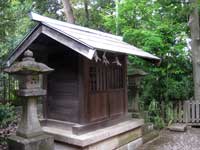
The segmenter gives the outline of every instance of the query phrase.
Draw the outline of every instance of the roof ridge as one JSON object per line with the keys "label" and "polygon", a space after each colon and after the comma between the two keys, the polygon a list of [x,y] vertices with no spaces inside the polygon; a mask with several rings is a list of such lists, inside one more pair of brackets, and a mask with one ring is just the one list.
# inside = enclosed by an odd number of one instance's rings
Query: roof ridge
{"label": "roof ridge", "polygon": [[122,40],[121,41],[123,40],[121,36],[111,35],[113,34],[108,33],[93,29],[87,28],[88,27],[83,27],[78,25],[72,24],[58,20],[54,19],[44,16],[38,14],[33,12],[29,12],[31,13],[29,15],[32,20],[40,22],[43,22],[55,24],[60,26],[64,26],[69,28],[73,28],[74,29],[83,31],[84,30],[86,32],[88,32],[96,34],[103,36],[104,36],[118,40]]}

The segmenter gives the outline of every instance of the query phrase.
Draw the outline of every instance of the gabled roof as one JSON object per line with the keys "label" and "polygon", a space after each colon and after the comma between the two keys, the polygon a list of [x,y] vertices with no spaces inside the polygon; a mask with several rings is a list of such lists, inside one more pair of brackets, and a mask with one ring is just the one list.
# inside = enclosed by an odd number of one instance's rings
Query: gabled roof
{"label": "gabled roof", "polygon": [[128,54],[137,56],[157,62],[161,61],[160,60],[159,58],[151,54],[124,42],[123,41],[122,37],[110,34],[80,26],[60,21],[43,16],[39,15],[35,13],[31,12],[30,15],[31,19],[35,21],[39,22],[39,24],[20,44],[11,54],[8,58],[8,65],[12,64],[40,34],[42,33],[59,42],[67,46],[81,54],[89,59],[92,59],[96,50],[111,52]]}

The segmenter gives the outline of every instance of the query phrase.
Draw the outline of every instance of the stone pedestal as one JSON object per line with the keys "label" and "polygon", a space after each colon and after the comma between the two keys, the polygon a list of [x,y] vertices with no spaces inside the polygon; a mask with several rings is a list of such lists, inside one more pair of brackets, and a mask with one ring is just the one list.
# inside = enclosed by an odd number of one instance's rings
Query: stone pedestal
{"label": "stone pedestal", "polygon": [[10,150],[54,150],[54,138],[48,135],[42,134],[43,135],[32,137],[34,138],[29,138],[29,139],[18,136],[12,135],[14,136],[9,137],[8,141],[9,149]]}
{"label": "stone pedestal", "polygon": [[129,87],[131,95],[131,103],[132,101],[131,105],[131,109],[130,109],[132,113],[132,117],[135,118],[141,118],[141,116],[139,108],[139,91],[140,79],[136,80],[135,79],[133,84],[132,82],[132,85]]}
{"label": "stone pedestal", "polygon": [[26,138],[30,138],[44,134],[43,133],[42,128],[41,128],[38,117],[37,116],[37,103],[35,99],[36,98],[30,97],[26,99],[21,100],[23,101],[23,110],[21,120],[18,128],[17,131],[16,135],[22,137]]}
{"label": "stone pedestal", "polygon": [[37,115],[37,103],[34,97],[29,97],[26,99],[22,99],[23,103],[23,111],[20,123],[16,133],[16,135],[14,135],[8,138],[8,140],[9,150],[54,150],[54,140],[53,136],[50,136],[44,133],[40,125]]}
{"label": "stone pedestal", "polygon": [[132,112],[132,118],[141,118],[141,116],[140,112]]}

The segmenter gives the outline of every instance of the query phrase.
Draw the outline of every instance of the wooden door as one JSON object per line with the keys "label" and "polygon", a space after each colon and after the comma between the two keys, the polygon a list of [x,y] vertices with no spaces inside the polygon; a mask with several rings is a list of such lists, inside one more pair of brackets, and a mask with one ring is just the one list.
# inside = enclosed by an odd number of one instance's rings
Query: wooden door
{"label": "wooden door", "polygon": [[90,66],[90,79],[89,83],[90,83],[88,104],[89,121],[93,122],[103,120],[109,120],[109,119],[118,117],[124,114],[125,112],[125,93],[123,72],[123,68],[118,66],[114,65],[111,64],[107,66],[102,64],[96,64],[96,63]]}

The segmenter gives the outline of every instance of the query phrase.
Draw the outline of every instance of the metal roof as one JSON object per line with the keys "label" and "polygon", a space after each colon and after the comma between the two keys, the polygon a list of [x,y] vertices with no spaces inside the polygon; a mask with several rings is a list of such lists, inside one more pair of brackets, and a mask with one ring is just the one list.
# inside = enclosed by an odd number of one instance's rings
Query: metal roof
{"label": "metal roof", "polygon": [[[31,12],[30,15],[31,19],[35,21],[39,22],[67,36],[69,36],[83,44],[90,47],[94,50],[99,50],[111,52],[115,52],[129,54],[149,59],[157,61],[160,61],[160,58],[157,57],[134,46],[124,42],[122,37],[113,35],[108,33],[106,33],[99,31],[76,25],[60,21],[53,19]],[[94,55],[94,53],[91,54]],[[92,57],[89,58],[92,59]]]}
{"label": "metal roof", "polygon": [[153,61],[157,63],[160,62],[160,58],[157,57],[136,47],[124,42],[122,37],[103,32],[96,30],[68,23],[53,19],[31,12],[30,14],[30,18],[35,21],[39,23],[25,38],[10,54],[6,62],[6,65],[9,66],[33,43],[33,41],[37,39],[40,34],[44,34],[49,37],[66,46],[86,57],[91,60],[94,57],[96,50],[110,52],[128,54],[137,56]]}

